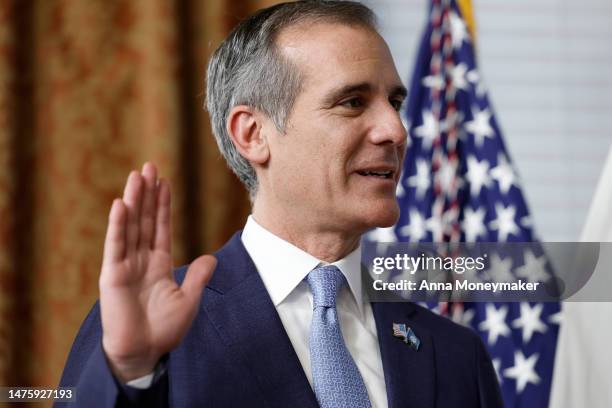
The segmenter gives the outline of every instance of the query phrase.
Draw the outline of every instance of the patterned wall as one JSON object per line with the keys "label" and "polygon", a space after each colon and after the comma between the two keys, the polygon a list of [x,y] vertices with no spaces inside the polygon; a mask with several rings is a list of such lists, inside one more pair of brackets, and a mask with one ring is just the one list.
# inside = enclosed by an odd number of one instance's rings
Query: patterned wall
{"label": "patterned wall", "polygon": [[11,0],[0,2],[0,385],[56,386],[75,332],[97,296],[97,282],[107,216],[112,198],[120,196],[128,171],[151,159],[171,182],[173,192],[174,256],[177,264],[188,262],[200,253],[218,248],[244,221],[249,211],[248,198],[236,178],[227,170],[210,133],[207,114],[203,110],[203,76],[207,57],[238,20],[269,1],[67,0],[30,1]]}

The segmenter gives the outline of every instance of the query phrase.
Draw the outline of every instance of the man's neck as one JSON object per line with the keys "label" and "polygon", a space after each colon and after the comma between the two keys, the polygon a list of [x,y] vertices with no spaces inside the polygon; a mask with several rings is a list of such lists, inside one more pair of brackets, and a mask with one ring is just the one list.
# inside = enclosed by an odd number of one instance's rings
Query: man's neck
{"label": "man's neck", "polygon": [[320,260],[331,263],[343,258],[358,247],[361,236],[360,232],[351,232],[337,231],[317,225],[308,217],[285,214],[280,211],[266,211],[255,204],[253,208],[253,217],[257,223],[272,233]]}

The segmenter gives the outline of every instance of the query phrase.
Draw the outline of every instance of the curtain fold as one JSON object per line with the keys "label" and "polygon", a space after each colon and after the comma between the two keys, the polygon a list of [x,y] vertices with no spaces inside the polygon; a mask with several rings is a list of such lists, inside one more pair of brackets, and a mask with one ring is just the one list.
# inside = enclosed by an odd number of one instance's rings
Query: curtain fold
{"label": "curtain fold", "polygon": [[210,54],[238,21],[271,1],[126,0],[92,1],[68,0],[7,0],[0,3],[0,385],[55,386],[78,327],[98,295],[97,283],[108,212],[113,198],[120,196],[128,173],[149,159],[158,165],[162,176],[170,180],[173,196],[173,248],[175,264],[183,264],[205,252],[214,251],[243,225],[250,208],[246,191],[225,164],[212,137],[208,116],[203,109],[205,67]]}

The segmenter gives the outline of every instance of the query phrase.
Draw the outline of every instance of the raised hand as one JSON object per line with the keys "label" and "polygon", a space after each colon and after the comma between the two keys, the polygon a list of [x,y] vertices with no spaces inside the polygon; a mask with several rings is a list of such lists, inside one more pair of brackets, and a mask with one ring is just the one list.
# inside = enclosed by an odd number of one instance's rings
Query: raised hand
{"label": "raised hand", "polygon": [[122,381],[126,382],[152,372],[159,358],[177,346],[189,328],[195,316],[204,287],[212,275],[216,262],[213,256],[205,255],[195,260],[190,266],[182,285],[178,286],[172,275],[170,191],[167,181],[157,178],[157,171],[154,165],[146,162],[141,173],[134,171],[128,176],[123,198],[114,200],[110,213],[99,285],[101,315],[103,330],[103,348],[114,374]]}

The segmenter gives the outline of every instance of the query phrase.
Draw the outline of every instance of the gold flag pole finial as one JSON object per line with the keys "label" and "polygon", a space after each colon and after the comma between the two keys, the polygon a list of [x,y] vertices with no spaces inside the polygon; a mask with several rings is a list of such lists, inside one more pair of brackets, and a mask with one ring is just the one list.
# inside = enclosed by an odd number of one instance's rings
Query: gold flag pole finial
{"label": "gold flag pole finial", "polygon": [[476,25],[474,16],[472,4],[471,0],[457,0],[458,5],[463,18],[466,23],[470,36],[475,46],[476,40]]}

